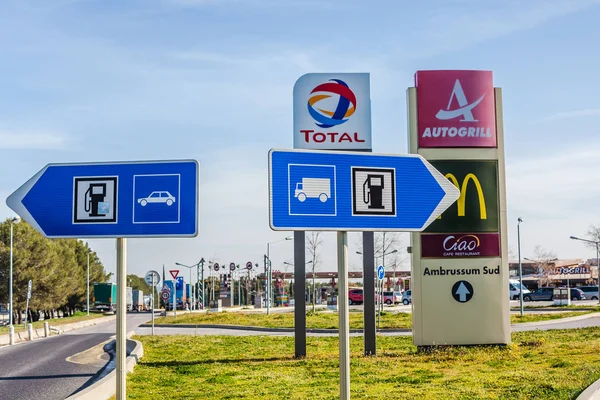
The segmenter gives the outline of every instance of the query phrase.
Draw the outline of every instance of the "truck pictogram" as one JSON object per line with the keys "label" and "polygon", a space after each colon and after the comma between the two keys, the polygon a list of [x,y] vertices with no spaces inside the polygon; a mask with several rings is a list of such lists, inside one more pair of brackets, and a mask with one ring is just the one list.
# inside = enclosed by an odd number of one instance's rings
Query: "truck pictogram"
{"label": "truck pictogram", "polygon": [[300,202],[304,202],[308,198],[317,198],[323,203],[327,201],[331,196],[331,180],[327,178],[302,178],[302,182],[297,182],[294,197],[298,199]]}

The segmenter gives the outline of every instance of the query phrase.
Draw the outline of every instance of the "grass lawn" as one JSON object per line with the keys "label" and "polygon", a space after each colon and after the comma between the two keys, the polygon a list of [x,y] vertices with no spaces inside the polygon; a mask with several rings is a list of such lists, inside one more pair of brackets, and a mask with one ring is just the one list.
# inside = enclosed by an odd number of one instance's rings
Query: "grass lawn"
{"label": "grass lawn", "polygon": [[[77,312],[72,316],[67,317],[51,319],[47,320],[37,321],[32,324],[34,328],[43,328],[44,322],[49,322],[49,326],[56,326],[88,320],[99,318],[105,315],[101,313],[91,312],[88,317],[85,312]],[[27,331],[27,329],[21,324],[14,324],[15,332]],[[0,327],[0,334],[8,334],[9,328],[8,326]]]}
{"label": "grass lawn", "polygon": [[[266,327],[276,328],[281,327],[294,328],[294,313],[279,313],[268,316],[264,314],[232,312],[208,313],[184,314],[173,317],[160,317],[155,319],[155,324],[213,324],[236,325]],[[307,328],[338,329],[338,313],[318,312],[307,315]],[[522,318],[518,315],[511,315],[511,323],[544,321],[553,319],[569,317],[591,313],[593,310],[577,312],[573,311],[561,313],[556,312],[540,314],[525,314]],[[412,317],[410,313],[395,313],[383,312],[381,318],[381,328],[407,329],[412,328]],[[363,329],[363,312],[350,312],[350,329]]]}
{"label": "grass lawn", "polygon": [[[377,398],[422,399],[573,399],[590,384],[600,377],[600,327],[576,330],[537,331],[512,333],[513,343],[505,348],[491,347],[460,347],[440,349],[419,353],[409,337],[377,337],[378,357],[366,357],[362,355],[363,337],[351,337],[351,394],[354,399]],[[293,337],[237,336],[137,336],[144,346],[144,356],[128,377],[128,399],[336,399],[339,395],[338,339],[334,337],[307,337],[308,358],[300,360],[293,359],[294,341]]]}

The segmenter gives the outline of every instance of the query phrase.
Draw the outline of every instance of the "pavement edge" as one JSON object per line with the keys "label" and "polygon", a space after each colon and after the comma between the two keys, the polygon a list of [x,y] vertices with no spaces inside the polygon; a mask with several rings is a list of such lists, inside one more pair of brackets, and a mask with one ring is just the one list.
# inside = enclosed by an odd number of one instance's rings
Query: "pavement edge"
{"label": "pavement edge", "polygon": [[580,394],[576,399],[577,400],[600,400],[600,379],[598,380],[597,380],[593,383]]}
{"label": "pavement edge", "polygon": [[[116,371],[114,368],[111,372],[85,389],[70,396],[65,400],[93,400],[108,399],[116,393]],[[139,359],[143,357],[143,347],[142,343],[134,339],[135,345],[126,361],[126,366],[128,373],[133,371]],[[127,334],[128,340],[135,333],[132,331]]]}

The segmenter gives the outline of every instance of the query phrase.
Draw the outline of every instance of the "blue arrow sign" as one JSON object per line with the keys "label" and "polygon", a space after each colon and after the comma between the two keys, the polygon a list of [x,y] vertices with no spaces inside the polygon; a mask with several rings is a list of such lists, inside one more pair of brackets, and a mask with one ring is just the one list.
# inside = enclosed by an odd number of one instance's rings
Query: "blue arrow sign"
{"label": "blue arrow sign", "polygon": [[379,154],[335,151],[331,152],[303,150],[270,150],[269,155],[270,225],[273,230],[387,231],[421,231],[459,198],[459,190],[420,155],[385,155]]}
{"label": "blue arrow sign", "polygon": [[377,271],[378,278],[379,280],[383,280],[385,275],[385,271],[383,266],[381,265],[379,265]]}
{"label": "blue arrow sign", "polygon": [[8,206],[48,238],[143,237],[192,237],[198,234],[198,192],[199,166],[196,160],[181,160],[177,161],[154,161],[110,163],[64,164],[49,164],[6,199]]}

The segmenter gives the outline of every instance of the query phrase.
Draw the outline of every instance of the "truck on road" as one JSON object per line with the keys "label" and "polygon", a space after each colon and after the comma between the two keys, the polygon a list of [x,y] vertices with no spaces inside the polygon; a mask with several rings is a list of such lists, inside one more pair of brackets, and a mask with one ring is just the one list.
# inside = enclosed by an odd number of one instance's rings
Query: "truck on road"
{"label": "truck on road", "polygon": [[144,299],[144,295],[142,290],[138,290],[136,289],[132,291],[133,297],[133,305],[132,307],[134,311],[140,312],[144,310],[145,308]]}
{"label": "truck on road", "polygon": [[133,310],[133,292],[131,287],[126,287],[126,308],[128,312],[134,311]]}
{"label": "truck on road", "polygon": [[94,283],[94,292],[93,296],[94,308],[99,311],[110,312],[116,312],[117,287],[115,283]]}

